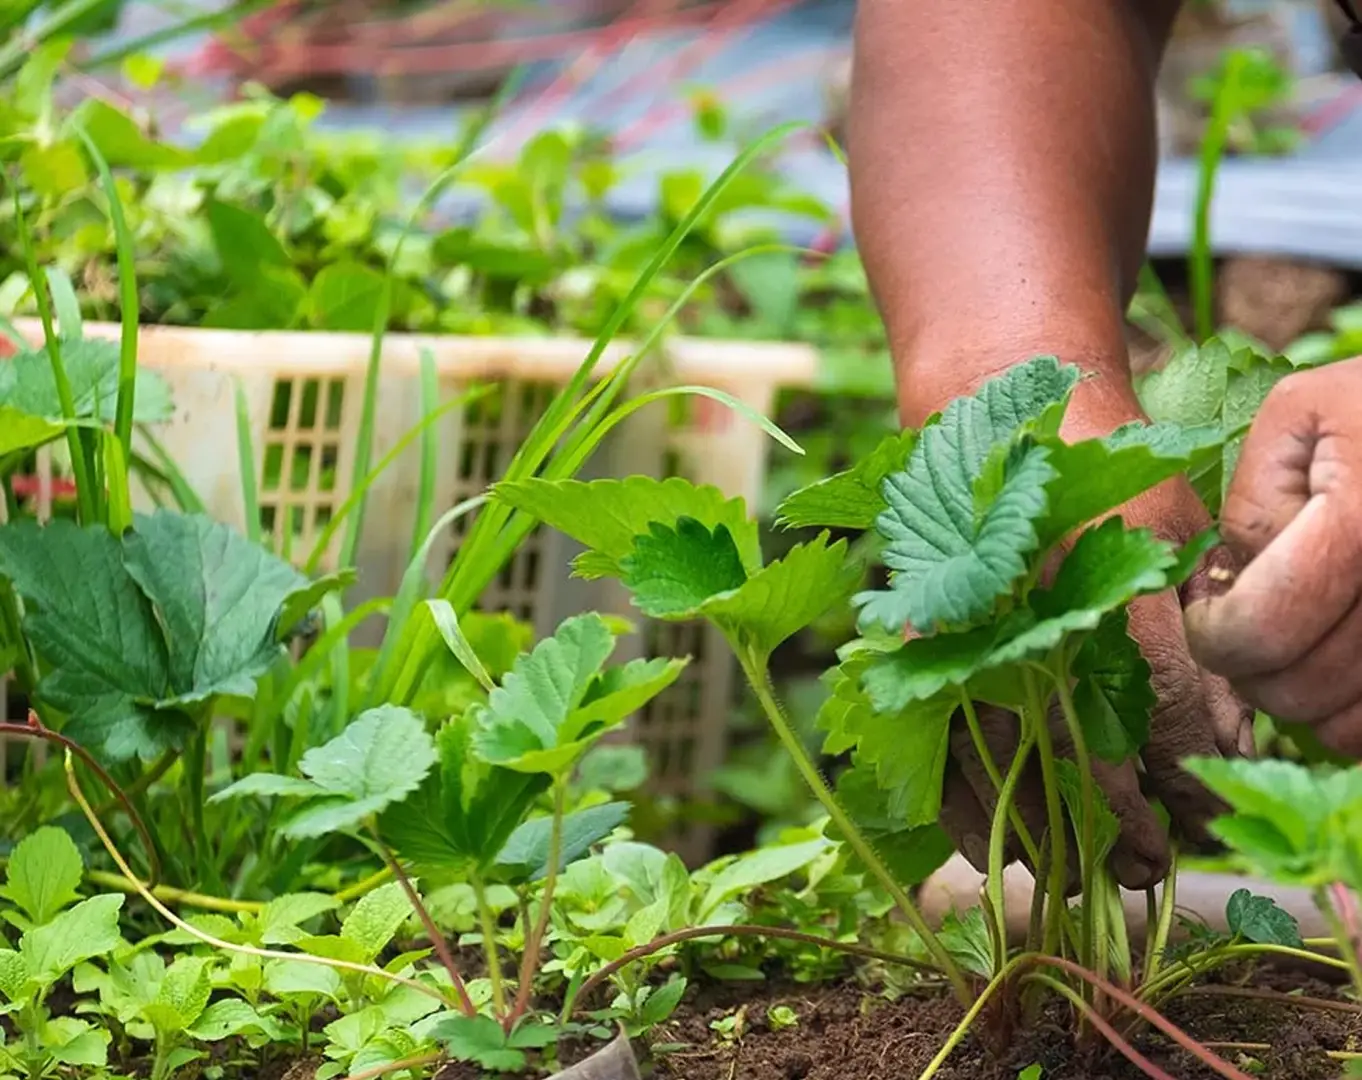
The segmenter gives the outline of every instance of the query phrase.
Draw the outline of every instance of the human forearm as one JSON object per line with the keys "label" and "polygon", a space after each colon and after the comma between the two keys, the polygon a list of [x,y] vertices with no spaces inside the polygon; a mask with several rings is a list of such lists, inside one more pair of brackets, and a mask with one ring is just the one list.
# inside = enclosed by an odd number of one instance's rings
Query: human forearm
{"label": "human forearm", "polygon": [[903,421],[912,424],[1001,369],[1042,351],[1090,368],[1098,377],[1082,391],[1090,426],[1119,422],[1137,408],[1128,383],[1122,313],[1134,286],[1145,243],[1156,155],[1152,83],[1177,0],[1009,0],[1008,4],[926,0],[860,0],[849,142],[856,237],[893,346]]}

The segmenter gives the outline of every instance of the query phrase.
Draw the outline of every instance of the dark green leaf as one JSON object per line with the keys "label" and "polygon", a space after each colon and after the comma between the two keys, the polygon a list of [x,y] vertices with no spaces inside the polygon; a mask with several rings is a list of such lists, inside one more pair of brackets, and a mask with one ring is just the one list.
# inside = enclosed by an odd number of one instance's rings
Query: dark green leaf
{"label": "dark green leaf", "polygon": [[386,277],[378,271],[351,260],[326,266],[318,273],[311,286],[307,302],[309,322],[315,329],[369,333],[373,330]]}
{"label": "dark green leaf", "polygon": [[263,218],[249,210],[212,199],[206,206],[207,221],[225,273],[238,288],[252,292],[260,286],[262,267],[292,268],[290,258]]}
{"label": "dark green leaf", "polygon": [[[836,788],[838,799],[900,885],[910,887],[925,881],[948,860],[955,850],[954,845],[937,822],[916,827],[908,827],[891,812],[887,794],[880,786],[873,767],[859,763],[839,776]],[[832,829],[828,829],[830,838],[843,839]]]}
{"label": "dark green leaf", "polygon": [[[590,848],[628,820],[632,805],[624,802],[611,802],[590,807],[567,814],[563,817],[559,867],[560,871],[586,854]],[[537,881],[547,875],[551,843],[552,817],[538,817],[522,823],[511,835],[495,860],[498,866],[524,880]]]}
{"label": "dark green leaf", "polygon": [[656,522],[650,523],[649,534],[635,537],[633,550],[620,561],[621,579],[633,594],[633,601],[645,614],[657,618],[679,617],[693,618],[702,604],[716,594],[740,588],[747,578],[733,538],[726,526],[718,525],[712,531],[694,518],[683,517],[676,520],[675,528]]}
{"label": "dark green leaf", "polygon": [[523,1052],[508,1045],[506,1036],[500,1025],[493,1019],[483,1016],[470,1017],[451,1016],[442,1020],[433,1031],[434,1038],[444,1044],[450,1055],[457,1060],[471,1062],[487,1069],[499,1072],[516,1072],[524,1068],[526,1058]]}
{"label": "dark green leaf", "polygon": [[1148,740],[1150,715],[1158,700],[1150,682],[1151,670],[1138,645],[1128,634],[1128,617],[1125,609],[1118,609],[1106,615],[1093,633],[1086,638],[1075,655],[1071,670],[1077,682],[1073,692],[1073,701],[1080,720],[1088,749],[1104,761],[1117,764],[1137,754]]}
{"label": "dark green leaf", "polygon": [[644,1004],[639,1018],[642,1023],[652,1027],[667,1021],[680,1003],[687,987],[687,979],[682,976],[673,976],[667,983],[651,992]]}
{"label": "dark green leaf", "polygon": [[878,784],[885,793],[887,816],[901,827],[911,828],[936,822],[940,811],[944,771],[949,749],[950,722],[959,704],[957,696],[947,694],[924,700],[905,702],[901,708],[890,711],[857,710],[846,718],[844,739],[849,743],[855,742],[857,767],[873,768]]}
{"label": "dark green leaf", "polygon": [[1254,895],[1247,889],[1239,889],[1232,894],[1227,903],[1226,916],[1229,932],[1253,943],[1276,945],[1304,949],[1297,920],[1268,897]]}

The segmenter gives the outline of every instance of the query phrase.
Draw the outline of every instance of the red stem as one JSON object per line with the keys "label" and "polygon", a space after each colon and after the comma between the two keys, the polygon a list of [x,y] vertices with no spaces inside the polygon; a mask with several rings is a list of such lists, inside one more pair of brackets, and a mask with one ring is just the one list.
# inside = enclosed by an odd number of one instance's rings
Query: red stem
{"label": "red stem", "polygon": [[[1070,1001],[1083,1015],[1097,1032],[1107,1039],[1109,1043],[1138,1068],[1154,1080],[1176,1080],[1170,1074],[1147,1058],[1132,1046],[1121,1034],[1116,1031],[1098,1011],[1075,994]],[[1055,986],[1063,986],[1057,981],[1040,976],[1037,980],[1040,986],[1051,982]]]}
{"label": "red stem", "polygon": [[1053,956],[1036,958],[1036,963],[1058,968],[1089,983],[1123,1005],[1142,1019],[1149,1023],[1216,1072],[1230,1080],[1253,1080],[1248,1075],[1217,1056],[1160,1014],[1153,1008],[1101,976],[1065,958]]}
{"label": "red stem", "polygon": [[149,880],[148,887],[154,887],[160,879],[160,867],[158,855],[150,831],[125,792],[95,758],[83,747],[62,735],[45,727],[35,711],[30,709],[27,724],[8,722],[0,723],[0,734],[51,742],[74,754],[89,768],[113,795],[122,807],[137,831],[146,850]]}

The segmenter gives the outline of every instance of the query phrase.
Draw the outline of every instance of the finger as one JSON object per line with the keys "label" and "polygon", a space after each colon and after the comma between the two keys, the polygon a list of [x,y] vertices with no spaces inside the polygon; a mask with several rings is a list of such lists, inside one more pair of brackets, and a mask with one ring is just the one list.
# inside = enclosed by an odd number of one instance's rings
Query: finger
{"label": "finger", "polygon": [[1168,593],[1137,600],[1130,608],[1131,629],[1152,669],[1151,682],[1158,702],[1151,714],[1149,739],[1142,753],[1149,791],[1161,800],[1180,831],[1195,845],[1203,845],[1210,840],[1206,825],[1223,811],[1223,804],[1180,765],[1187,756],[1222,756],[1208,714],[1208,706],[1200,674],[1189,656],[1179,620],[1177,598]]}
{"label": "finger", "polygon": [[1287,720],[1315,723],[1331,718],[1362,698],[1362,665],[1357,662],[1358,643],[1362,640],[1362,601],[1360,601],[1304,656],[1281,671],[1241,679],[1238,684],[1242,694],[1258,708]]}
{"label": "finger", "polygon": [[1343,755],[1354,758],[1362,755],[1362,702],[1357,702],[1337,714],[1316,729],[1321,741],[1329,748]]}
{"label": "finger", "polygon": [[978,872],[986,873],[988,868],[988,838],[991,827],[990,816],[980,803],[971,784],[964,774],[958,762],[951,757],[948,761],[943,784],[943,797],[939,823],[955,847]]}
{"label": "finger", "polygon": [[[1221,753],[1227,756],[1252,756],[1254,747],[1253,734],[1253,711],[1222,676],[1203,670],[1200,674],[1200,682],[1212,735]],[[1217,575],[1234,575],[1240,568],[1239,561],[1227,546],[1219,546],[1208,553],[1199,569],[1178,591],[1183,606],[1212,597],[1225,590],[1217,583]]]}
{"label": "finger", "polygon": [[1203,666],[1234,681],[1243,676],[1281,670],[1298,660],[1340,621],[1357,600],[1362,577],[1362,538],[1346,525],[1348,518],[1337,505],[1342,496],[1319,495],[1312,497],[1275,539],[1253,560],[1224,595],[1190,603],[1184,613],[1188,641],[1194,656]]}

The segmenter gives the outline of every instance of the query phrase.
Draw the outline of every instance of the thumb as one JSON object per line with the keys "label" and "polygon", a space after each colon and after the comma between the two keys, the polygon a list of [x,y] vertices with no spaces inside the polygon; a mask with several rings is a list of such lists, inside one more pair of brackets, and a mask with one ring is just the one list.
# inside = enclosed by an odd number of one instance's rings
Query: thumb
{"label": "thumb", "polygon": [[1184,619],[1190,651],[1201,666],[1233,680],[1248,675],[1281,670],[1308,652],[1355,605],[1362,582],[1362,560],[1357,536],[1349,535],[1348,516],[1339,505],[1343,496],[1335,492],[1313,495],[1258,554],[1230,588],[1220,596],[1194,601],[1185,608]]}

